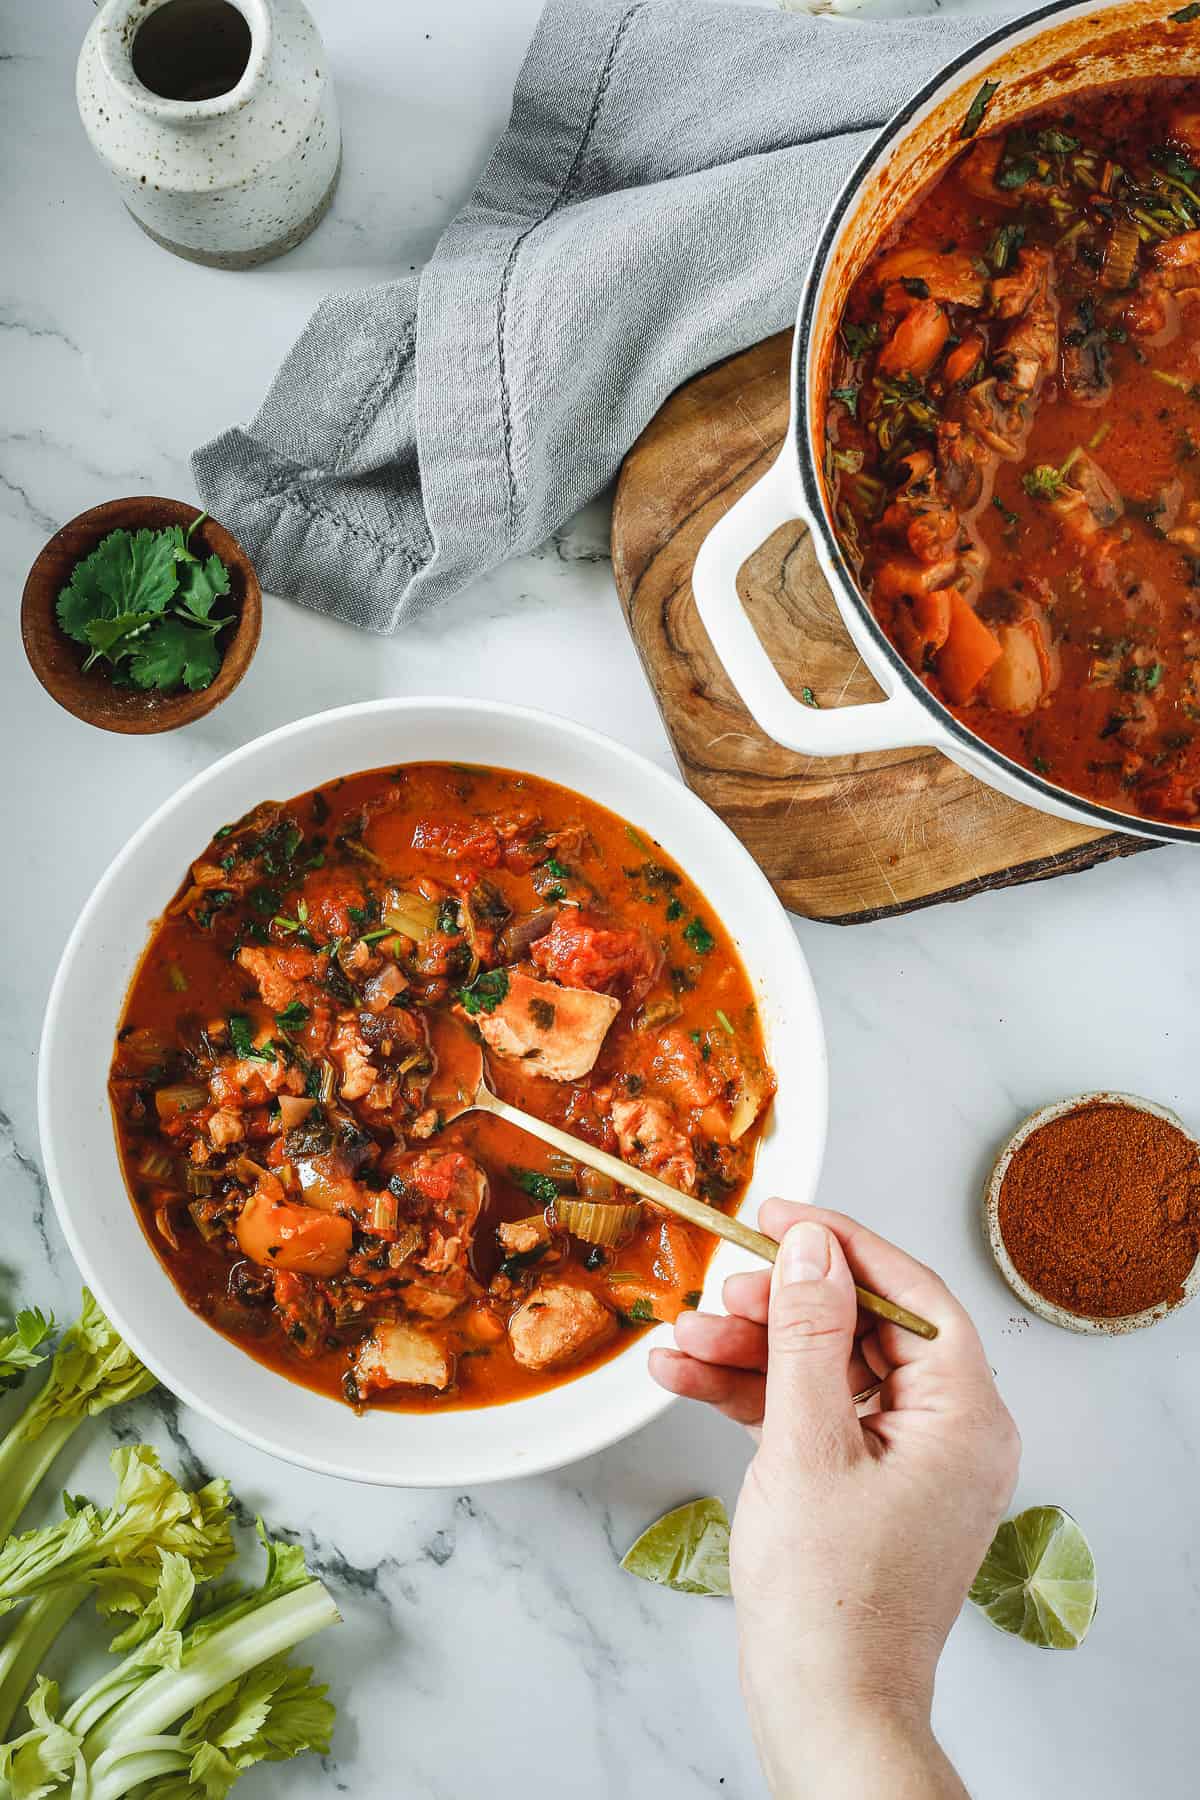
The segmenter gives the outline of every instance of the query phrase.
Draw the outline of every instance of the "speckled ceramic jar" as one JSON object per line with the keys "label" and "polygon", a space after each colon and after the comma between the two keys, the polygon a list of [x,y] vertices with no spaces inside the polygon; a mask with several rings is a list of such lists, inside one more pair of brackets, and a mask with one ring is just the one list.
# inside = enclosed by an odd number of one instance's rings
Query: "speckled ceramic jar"
{"label": "speckled ceramic jar", "polygon": [[128,210],[146,233],[165,248],[191,261],[228,269],[247,268],[285,253],[310,233],[330,205],[340,165],[340,137],[335,100],[320,35],[300,0],[106,0],[87,33],[77,67],[77,101],[92,146],[111,172]]}

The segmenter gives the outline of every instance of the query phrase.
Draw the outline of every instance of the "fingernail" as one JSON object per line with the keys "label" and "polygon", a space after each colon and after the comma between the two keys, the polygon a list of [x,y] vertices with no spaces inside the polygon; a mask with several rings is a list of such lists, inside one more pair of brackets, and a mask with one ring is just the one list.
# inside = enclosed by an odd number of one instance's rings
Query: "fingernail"
{"label": "fingernail", "polygon": [[815,1223],[798,1223],[785,1234],[779,1256],[781,1281],[785,1285],[823,1280],[828,1274],[830,1267],[829,1238],[825,1228]]}

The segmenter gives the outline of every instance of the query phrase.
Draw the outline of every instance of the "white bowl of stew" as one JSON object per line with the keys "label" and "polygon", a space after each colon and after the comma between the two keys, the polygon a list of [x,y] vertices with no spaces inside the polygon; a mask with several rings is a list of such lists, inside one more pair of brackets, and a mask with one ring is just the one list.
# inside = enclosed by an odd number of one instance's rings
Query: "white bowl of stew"
{"label": "white bowl of stew", "polygon": [[[693,581],[700,614],[727,669],[758,723],[779,742],[817,757],[929,744],[1012,798],[1078,822],[1165,839],[1193,840],[1200,826],[1200,642],[1195,619],[1200,568],[1200,289],[1189,273],[1200,250],[1200,18],[1167,0],[1147,4],[1053,5],[1004,25],[934,78],[882,131],[843,190],[823,231],[800,305],[793,349],[791,430],[774,466],[718,523],[701,549]],[[802,517],[852,639],[885,694],[878,703],[813,709],[789,694],[741,607],[734,580],[741,562],[781,522]]]}
{"label": "white bowl of stew", "polygon": [[[416,1487],[517,1477],[577,1460],[651,1421],[670,1403],[646,1373],[646,1349],[681,1305],[718,1305],[722,1278],[747,1260],[729,1245],[690,1241],[647,1209],[598,1247],[593,1220],[632,1196],[597,1190],[495,1121],[437,1115],[456,1034],[501,1034],[489,1066],[500,1090],[751,1218],[760,1194],[813,1197],[824,1147],[827,1071],[821,1022],[804,955],[766,880],[728,829],[674,778],[614,742],[566,721],[496,702],[411,699],[362,703],[291,724],[228,755],[163,804],[113,861],[74,927],[49,998],[40,1058],[39,1115],[48,1180],[71,1251],[107,1313],[143,1360],[182,1400],[261,1449],[321,1471],[364,1482]],[[578,1043],[555,1044],[557,993],[604,1008],[594,1069],[577,1076]],[[518,992],[535,1018],[500,1030]],[[562,1053],[568,1081],[533,1072]],[[556,1338],[565,1288],[573,1311]]]}

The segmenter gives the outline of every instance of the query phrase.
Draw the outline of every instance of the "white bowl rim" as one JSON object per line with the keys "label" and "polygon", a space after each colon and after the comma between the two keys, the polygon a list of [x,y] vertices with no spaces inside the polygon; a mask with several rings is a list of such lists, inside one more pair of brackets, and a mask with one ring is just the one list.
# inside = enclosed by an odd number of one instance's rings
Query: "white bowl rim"
{"label": "white bowl rim", "polygon": [[1173,1303],[1165,1300],[1132,1314],[1112,1316],[1077,1314],[1046,1298],[1021,1275],[1012,1260],[999,1224],[999,1198],[1002,1184],[1015,1153],[1034,1134],[1057,1119],[1087,1107],[1101,1105],[1122,1106],[1156,1116],[1178,1129],[1193,1145],[1200,1160],[1200,1141],[1173,1111],[1143,1097],[1117,1090],[1085,1091],[1042,1106],[1026,1117],[1003,1145],[985,1185],[983,1197],[983,1229],[1000,1275],[1025,1306],[1049,1323],[1080,1333],[1120,1337],[1136,1330],[1145,1329],[1179,1313],[1200,1291],[1200,1252],[1183,1284],[1181,1298]]}
{"label": "white bowl rim", "polygon": [[[819,1006],[806,959],[783,908],[757,864],[726,823],[677,778],[625,744],[559,714],[506,701],[418,693],[359,701],[304,716],[233,748],[168,796],[116,853],[90,893],[67,940],[47,1000],[39,1053],[37,1096],[39,1128],[46,1178],[61,1229],[81,1275],[127,1343],[170,1392],[206,1419],[265,1453],[315,1472],[367,1485],[401,1488],[477,1484],[547,1473],[612,1446],[662,1415],[673,1403],[673,1396],[646,1383],[617,1429],[601,1431],[587,1447],[550,1445],[508,1466],[493,1466],[500,1458],[430,1475],[350,1463],[274,1436],[269,1423],[256,1428],[230,1418],[187,1374],[179,1375],[110,1291],[66,1197],[57,1148],[56,1103],[49,1076],[56,1041],[65,1024],[73,970],[110,889],[158,831],[190,799],[262,753],[311,732],[377,714],[406,714],[432,708],[451,714],[486,715],[502,728],[507,723],[565,734],[585,750],[616,760],[641,782],[653,784],[670,797],[671,805],[718,841],[739,866],[743,883],[782,921],[791,949],[789,983],[802,996],[807,1015],[809,1067],[808,1136],[795,1146],[806,1164],[798,1198],[811,1199],[820,1175],[828,1124],[828,1057]],[[543,1395],[478,1411],[517,1417],[520,1407],[535,1405]],[[639,1339],[645,1345],[668,1339],[668,1326]],[[377,1414],[373,1416],[438,1418],[436,1414]],[[753,1205],[754,1179],[739,1212]],[[725,916],[724,922],[741,948],[737,927]],[[341,1407],[327,1396],[306,1389],[317,1400]],[[142,933],[136,946],[139,959],[148,934]],[[453,1417],[469,1416],[474,1409],[458,1409]],[[331,770],[328,780],[352,770]],[[498,756],[495,766],[514,767]],[[547,1392],[570,1390],[569,1382]]]}

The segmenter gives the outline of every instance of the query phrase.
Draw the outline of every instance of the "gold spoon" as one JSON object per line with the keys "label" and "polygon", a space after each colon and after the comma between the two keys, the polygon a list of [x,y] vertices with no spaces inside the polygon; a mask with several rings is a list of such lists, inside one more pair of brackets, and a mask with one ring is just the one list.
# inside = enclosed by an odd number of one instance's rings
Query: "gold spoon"
{"label": "gold spoon", "polygon": [[[729,1241],[773,1264],[778,1252],[777,1241],[703,1201],[674,1188],[658,1178],[565,1131],[497,1097],[488,1083],[481,1049],[478,1081],[473,1091],[466,1084],[448,1101],[435,1101],[446,1122],[470,1112],[486,1112],[535,1137],[556,1150],[631,1189],[692,1224]],[[937,1327],[917,1315],[855,1283],[859,1308],[930,1341],[937,1337]]]}

